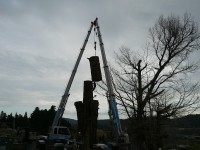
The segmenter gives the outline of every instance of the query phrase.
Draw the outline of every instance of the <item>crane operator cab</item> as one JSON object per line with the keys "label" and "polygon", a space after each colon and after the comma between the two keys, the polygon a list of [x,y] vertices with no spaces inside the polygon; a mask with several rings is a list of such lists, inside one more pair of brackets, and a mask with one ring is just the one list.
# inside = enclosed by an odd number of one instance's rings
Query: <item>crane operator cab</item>
{"label": "crane operator cab", "polygon": [[68,128],[63,126],[56,126],[52,128],[50,133],[48,137],[48,141],[64,143],[66,144],[67,143],[70,141],[71,135]]}

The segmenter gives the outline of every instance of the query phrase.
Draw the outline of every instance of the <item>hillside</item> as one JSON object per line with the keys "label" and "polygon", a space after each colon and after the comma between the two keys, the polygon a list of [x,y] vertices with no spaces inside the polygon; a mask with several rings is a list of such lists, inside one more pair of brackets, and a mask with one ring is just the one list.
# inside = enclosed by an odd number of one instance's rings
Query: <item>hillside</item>
{"label": "hillside", "polygon": [[[172,127],[183,128],[200,128],[200,114],[193,114],[195,115],[190,115],[179,118],[173,119],[171,119],[167,121],[168,125]],[[105,129],[106,129],[110,128],[111,124],[110,126],[110,120],[108,119],[101,119],[103,120],[98,120],[98,128]],[[68,118],[65,119],[73,126],[77,126],[77,120],[72,119]],[[125,120],[121,120],[122,124],[123,124],[127,123],[127,119],[123,119]]]}
{"label": "hillside", "polygon": [[172,120],[172,122],[171,126],[177,127],[180,128],[200,128],[200,114],[193,114],[195,115],[190,115],[175,119]]}
{"label": "hillside", "polygon": [[[103,129],[109,129],[110,127],[110,120],[108,119],[101,119],[103,120],[98,120],[97,124],[98,126],[98,128]],[[64,118],[73,126],[77,126],[77,120],[68,118]]]}

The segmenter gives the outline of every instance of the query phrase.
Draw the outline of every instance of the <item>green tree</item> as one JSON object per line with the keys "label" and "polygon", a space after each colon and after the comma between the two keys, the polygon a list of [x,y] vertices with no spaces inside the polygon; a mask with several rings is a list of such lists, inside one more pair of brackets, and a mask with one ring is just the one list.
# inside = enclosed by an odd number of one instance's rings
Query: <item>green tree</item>
{"label": "green tree", "polygon": [[0,118],[1,123],[2,122],[6,122],[7,116],[7,114],[3,111],[1,111]]}
{"label": "green tree", "polygon": [[38,132],[42,134],[47,134],[49,132],[49,128],[51,125],[56,112],[55,110],[55,106],[52,105],[49,110],[45,109],[44,110],[40,110],[39,107],[36,107],[32,114],[31,113],[30,119],[31,127],[37,131]]}
{"label": "green tree", "polygon": [[51,124],[53,123],[53,120],[55,116],[56,112],[56,106],[52,105],[48,111],[48,123]]}
{"label": "green tree", "polygon": [[29,120],[27,112],[26,111],[23,117],[24,127],[29,127]]}
{"label": "green tree", "polygon": [[15,122],[14,117],[12,114],[12,113],[8,115],[7,118],[7,125],[10,127],[15,128],[15,123],[14,120]]}
{"label": "green tree", "polygon": [[40,117],[40,111],[39,107],[36,107],[34,111],[31,113],[30,118],[31,127],[36,130],[39,130],[40,126],[40,120],[41,122]]}

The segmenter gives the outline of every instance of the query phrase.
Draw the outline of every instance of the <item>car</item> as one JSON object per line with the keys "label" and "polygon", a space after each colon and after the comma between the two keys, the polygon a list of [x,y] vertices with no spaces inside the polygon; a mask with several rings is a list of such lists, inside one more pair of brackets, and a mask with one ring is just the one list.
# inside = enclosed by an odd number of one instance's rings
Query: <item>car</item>
{"label": "car", "polygon": [[99,144],[94,144],[93,147],[94,150],[111,150],[106,144],[102,144],[98,143]]}

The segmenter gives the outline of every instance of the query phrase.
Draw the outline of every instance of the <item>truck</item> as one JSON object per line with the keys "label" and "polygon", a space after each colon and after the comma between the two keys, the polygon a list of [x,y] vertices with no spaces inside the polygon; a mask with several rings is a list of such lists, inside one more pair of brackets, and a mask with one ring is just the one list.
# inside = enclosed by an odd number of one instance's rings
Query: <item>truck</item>
{"label": "truck", "polygon": [[58,143],[62,143],[67,144],[69,143],[71,136],[70,132],[68,128],[64,126],[55,126],[50,130],[53,130],[49,133],[48,138],[48,142]]}

